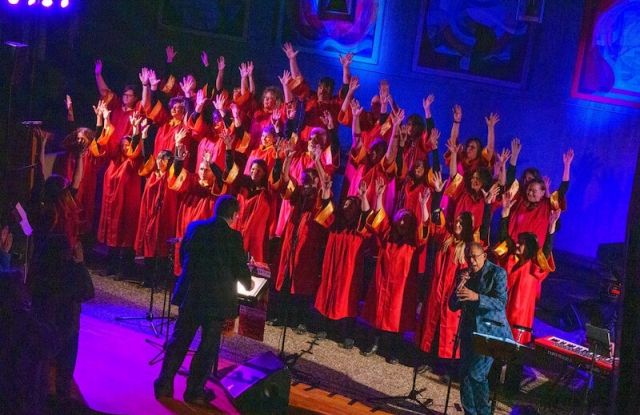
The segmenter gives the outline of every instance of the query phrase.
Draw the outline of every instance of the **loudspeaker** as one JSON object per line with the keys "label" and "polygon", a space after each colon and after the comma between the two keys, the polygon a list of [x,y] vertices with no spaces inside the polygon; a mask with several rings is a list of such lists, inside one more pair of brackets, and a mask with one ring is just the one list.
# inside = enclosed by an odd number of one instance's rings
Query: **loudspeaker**
{"label": "loudspeaker", "polygon": [[291,375],[288,369],[277,356],[270,352],[266,352],[251,359],[240,365],[221,379],[221,384],[227,391],[234,405],[239,412],[245,414],[286,414],[288,409]]}

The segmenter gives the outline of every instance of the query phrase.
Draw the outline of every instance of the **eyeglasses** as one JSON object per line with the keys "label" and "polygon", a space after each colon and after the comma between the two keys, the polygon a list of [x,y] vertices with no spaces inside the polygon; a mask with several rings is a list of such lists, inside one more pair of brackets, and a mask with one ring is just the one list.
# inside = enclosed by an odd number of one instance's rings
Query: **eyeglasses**
{"label": "eyeglasses", "polygon": [[467,254],[466,257],[468,259],[472,259],[476,260],[481,257],[485,255],[485,253],[482,253],[480,254],[475,255],[471,254]]}

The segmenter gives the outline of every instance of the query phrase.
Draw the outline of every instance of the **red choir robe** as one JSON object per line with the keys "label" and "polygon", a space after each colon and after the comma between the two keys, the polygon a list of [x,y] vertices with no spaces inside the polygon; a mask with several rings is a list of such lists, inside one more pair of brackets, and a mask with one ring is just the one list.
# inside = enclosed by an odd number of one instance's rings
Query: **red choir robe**
{"label": "red choir robe", "polygon": [[[98,241],[110,247],[117,247],[132,248],[134,244],[141,200],[141,180],[138,174],[138,170],[142,163],[142,145],[140,141],[135,149],[110,160],[104,175],[103,190],[100,218],[97,237]],[[115,130],[113,126],[108,126],[103,130],[103,134],[98,144],[111,142]]]}
{"label": "red choir robe", "polygon": [[[456,174],[449,183],[445,190],[445,194],[448,198],[446,210],[446,217],[448,221],[453,222],[462,212],[470,212],[473,218],[474,232],[478,232],[482,224],[485,202],[482,196],[476,199],[467,189],[463,182],[465,181],[460,174]],[[495,201],[491,209],[492,214],[497,209],[500,203]]]}
{"label": "red choir robe", "polygon": [[106,153],[109,158],[118,158],[120,154],[120,140],[124,137],[131,134],[132,128],[130,121],[130,116],[137,112],[143,112],[142,101],[138,101],[132,109],[123,107],[123,106],[118,95],[109,90],[103,99],[106,103],[109,110],[111,109],[110,120],[113,131],[107,144],[106,142]]}
{"label": "red choir robe", "polygon": [[338,229],[333,226],[329,234],[323,259],[321,281],[315,298],[315,308],[324,316],[333,320],[357,317],[359,300],[364,278],[364,261],[369,233],[365,226],[358,226],[352,229],[347,228]]}
{"label": "red choir robe", "polygon": [[[315,295],[320,280],[322,260],[322,248],[326,245],[327,232],[333,212],[333,206],[330,202],[325,207],[318,197],[310,201],[303,198],[295,182],[292,178],[284,192],[284,198],[290,200],[293,207],[290,217],[284,230],[281,253],[276,282],[276,290],[281,292],[287,276],[291,279],[290,294],[309,296]],[[303,206],[303,202],[309,202],[312,206]]]}
{"label": "red choir robe", "polygon": [[267,174],[269,174],[272,170],[275,165],[275,163],[277,156],[277,152],[275,146],[271,145],[267,146],[261,144],[261,145],[251,151],[247,160],[244,170],[244,175],[250,175],[251,165],[254,160],[261,159],[265,161],[268,169]]}
{"label": "red choir robe", "polygon": [[169,253],[167,239],[175,237],[178,205],[178,194],[174,191],[169,189],[169,172],[160,173],[155,166],[148,163],[139,173],[147,177],[141,200],[141,206],[135,242],[136,254],[148,258],[155,257],[166,258]]}
{"label": "red choir robe", "polygon": [[239,215],[233,228],[241,232],[243,239],[244,248],[256,262],[265,263],[270,263],[269,248],[269,239],[274,236],[277,213],[277,196],[270,187],[252,189],[250,176],[238,174],[239,168],[235,163],[225,181],[230,184],[229,191],[237,196],[240,208]]}
{"label": "red choir robe", "polygon": [[376,201],[375,186],[374,184],[379,177],[385,180],[386,186],[384,197],[384,207],[386,212],[394,212],[395,207],[396,183],[394,179],[397,168],[395,161],[387,163],[384,157],[377,164],[372,166],[368,164],[367,150],[363,144],[357,155],[350,151],[349,158],[345,172],[345,181],[342,186],[347,189],[347,193],[343,196],[353,196],[357,195],[360,181],[364,180],[368,184],[367,198],[371,206],[374,206]]}
{"label": "red choir robe", "polygon": [[[315,163],[312,156],[306,151],[299,151],[293,158],[290,165],[289,175],[297,183],[301,181],[304,170],[308,168],[315,168]],[[290,202],[286,197],[281,201],[278,217],[275,234],[278,237],[282,235],[293,208]],[[322,162],[324,170],[327,175],[332,176],[335,170],[335,166],[330,147],[326,147],[322,154]]]}
{"label": "red choir robe", "polygon": [[[467,159],[464,149],[456,154],[458,163],[457,169],[457,173],[463,176],[475,172],[478,168],[483,167],[487,168],[491,170],[493,168],[493,164],[495,160],[495,154],[490,157],[486,148],[483,148],[480,157],[473,160]],[[447,166],[449,164],[450,156],[450,152],[447,150],[444,155],[444,159]]]}
{"label": "red choir robe", "polygon": [[400,332],[413,330],[415,326],[417,303],[418,280],[417,269],[418,262],[416,254],[420,246],[426,243],[427,237],[424,233],[424,227],[422,223],[418,224],[417,246],[412,244],[398,244],[390,241],[391,222],[383,208],[376,212],[372,212],[367,220],[368,224],[376,237],[379,245],[378,254],[374,276],[368,288],[361,317],[376,329],[391,332]]}
{"label": "red choir robe", "polygon": [[398,172],[399,176],[403,178],[407,176],[409,172],[409,170],[418,160],[427,161],[429,153],[434,150],[428,134],[425,130],[418,139],[407,143],[403,149],[402,157],[403,159],[403,166],[402,171]]}
{"label": "red choir robe", "polygon": [[[420,327],[416,339],[419,348],[425,352],[430,352],[438,334],[438,345],[437,356],[441,358],[454,358],[453,353],[454,343],[460,317],[460,311],[451,311],[448,305],[449,298],[456,288],[456,274],[468,266],[464,261],[464,242],[454,240],[452,235],[448,232],[445,226],[440,226],[430,223],[431,239],[436,247],[433,268],[430,277],[430,288],[423,304]],[[459,348],[455,357],[459,358]]]}
{"label": "red choir robe", "polygon": [[[173,165],[169,171],[169,188],[174,191],[180,193],[176,222],[176,238],[181,239],[184,235],[188,226],[192,221],[209,219],[213,214],[215,202],[221,190],[219,186],[206,186],[201,183],[197,174],[192,173],[183,168],[178,175],[175,175],[175,170]],[[179,241],[174,248],[174,275],[181,275],[180,248]]]}
{"label": "red choir robe", "polygon": [[[262,133],[264,128],[272,125],[272,111],[268,111],[263,109],[257,109],[253,114],[251,118],[251,122],[249,130],[250,138],[250,143],[248,149],[250,151],[258,147],[261,143],[261,139]],[[281,129],[284,124],[286,115],[284,110],[279,121]]]}
{"label": "red choir robe", "polygon": [[526,203],[526,197],[520,197],[511,210],[509,217],[509,225],[508,232],[509,236],[512,240],[517,241],[520,234],[526,232],[530,232],[536,235],[539,245],[543,247],[546,240],[549,223],[549,217],[552,210],[560,208],[551,198],[545,197],[538,203],[534,206],[528,207]]}
{"label": "red choir robe", "polygon": [[540,295],[542,281],[552,272],[556,270],[552,253],[546,258],[541,249],[534,258],[519,263],[516,254],[504,255],[498,262],[507,272],[507,289],[508,297],[506,313],[514,338],[522,344],[529,344],[532,338],[530,331],[521,331],[515,328],[516,325],[529,328],[533,327],[535,308],[536,303]]}

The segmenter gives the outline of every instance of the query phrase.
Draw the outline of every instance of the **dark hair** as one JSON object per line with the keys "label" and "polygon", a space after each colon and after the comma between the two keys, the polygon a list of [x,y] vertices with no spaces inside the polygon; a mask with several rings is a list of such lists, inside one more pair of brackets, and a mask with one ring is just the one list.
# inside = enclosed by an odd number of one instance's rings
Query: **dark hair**
{"label": "dark hair", "polygon": [[416,125],[418,129],[418,133],[421,134],[425,131],[426,127],[425,121],[424,120],[420,115],[416,114],[413,114],[409,116],[407,120],[407,124],[414,124]]}
{"label": "dark hair", "polygon": [[545,181],[541,179],[543,178],[534,178],[528,182],[524,190],[526,194],[526,192],[530,186],[534,184],[538,184],[540,185],[542,190],[545,191],[547,190],[546,187]]}
{"label": "dark hair", "polygon": [[472,142],[476,142],[478,147],[478,158],[480,158],[483,147],[482,143],[480,139],[476,137],[472,137],[468,139],[467,139],[465,143],[465,150]]}
{"label": "dark hair", "polygon": [[535,257],[539,249],[539,244],[536,235],[530,232],[523,232],[518,235],[518,243],[523,244],[525,247],[524,255],[525,259],[530,259]]}
{"label": "dark hair", "polygon": [[67,186],[67,180],[62,176],[55,174],[53,174],[45,180],[43,188],[43,200],[46,202],[52,202],[57,201],[61,197],[62,193]]}
{"label": "dark hair", "polygon": [[255,159],[251,162],[251,166],[256,165],[258,165],[263,171],[265,173],[261,181],[261,183],[257,183],[257,185],[266,186],[267,183],[267,179],[269,174],[268,167],[267,163],[262,159]]}
{"label": "dark hair", "polygon": [[185,98],[181,96],[176,96],[178,97],[172,97],[169,101],[169,106],[170,110],[174,105],[179,104],[185,105]]}
{"label": "dark hair", "polygon": [[465,244],[465,249],[466,253],[471,252],[471,251],[473,248],[477,248],[485,252],[485,249],[482,243],[477,241],[470,241]]}
{"label": "dark hair", "polygon": [[491,187],[492,183],[492,179],[493,177],[490,171],[485,167],[480,167],[474,171],[468,171],[464,176],[465,185],[468,191],[472,191],[471,185],[471,181],[474,174],[478,173],[479,177],[482,187],[482,189],[487,190]]}
{"label": "dark hair", "polygon": [[215,204],[214,211],[216,217],[221,217],[225,219],[231,219],[235,213],[239,211],[240,208],[237,200],[234,196],[228,195],[221,195],[217,200]]}
{"label": "dark hair", "polygon": [[473,242],[473,232],[474,230],[473,217],[471,213],[467,211],[460,213],[459,218],[461,222],[462,230],[459,238],[467,243]]}
{"label": "dark hair", "polygon": [[537,178],[541,180],[542,176],[538,168],[532,167],[527,167],[522,173],[520,180],[520,184],[524,189],[525,181],[525,176],[530,173],[533,177],[535,179]]}
{"label": "dark hair", "polygon": [[263,102],[265,97],[268,92],[271,92],[275,97],[277,103],[282,102],[283,98],[283,93],[281,89],[275,86],[267,86],[263,91],[261,98],[261,102]]}
{"label": "dark hair", "polygon": [[[423,183],[426,184],[428,183],[428,171],[430,167],[428,163],[428,160],[424,159],[416,159],[410,167],[408,174],[413,184],[416,185]],[[417,178],[415,175],[415,169],[419,162],[421,163],[424,169],[424,173],[422,178]]]}
{"label": "dark hair", "polygon": [[311,168],[307,168],[303,170],[303,173],[307,175],[313,176],[314,180],[315,178],[319,178],[319,175],[316,169],[312,167]]}
{"label": "dark hair", "polygon": [[140,95],[135,85],[131,84],[127,84],[129,85],[125,85],[123,89],[123,94],[127,91],[131,90],[136,98],[140,99]]}
{"label": "dark hair", "polygon": [[157,157],[160,157],[165,158],[170,160],[173,158],[173,154],[170,150],[166,149],[164,149],[159,152]]}
{"label": "dark hair", "polygon": [[333,92],[335,84],[334,80],[330,77],[323,77],[319,80],[318,85],[323,85],[327,87]]}

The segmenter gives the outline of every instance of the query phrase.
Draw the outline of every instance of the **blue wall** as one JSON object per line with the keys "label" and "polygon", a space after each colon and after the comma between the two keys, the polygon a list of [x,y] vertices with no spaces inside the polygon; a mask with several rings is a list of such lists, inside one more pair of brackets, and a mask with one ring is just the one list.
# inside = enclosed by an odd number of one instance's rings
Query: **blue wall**
{"label": "blue wall", "polygon": [[[410,112],[421,112],[421,99],[428,93],[435,93],[434,115],[437,125],[447,132],[450,127],[450,109],[455,102],[463,106],[464,116],[461,138],[473,135],[485,136],[484,116],[490,112],[500,112],[501,120],[497,127],[497,147],[508,146],[512,137],[519,136],[524,144],[519,166],[536,166],[552,178],[552,187],[559,185],[562,172],[562,153],[570,146],[576,151],[568,200],[569,209],[562,217],[562,229],[555,240],[557,248],[581,255],[595,256],[598,244],[623,241],[640,128],[640,112],[634,109],[571,99],[570,90],[577,51],[583,7],[583,1],[547,1],[543,21],[535,33],[533,55],[527,85],[522,91],[480,83],[412,72],[412,64],[421,0],[387,0],[385,5],[379,62],[375,64],[354,63],[351,71],[361,77],[361,85],[356,97],[366,104],[376,92],[379,79],[388,79],[394,99]],[[97,57],[104,58],[106,79],[117,89],[126,82],[137,82],[137,71],[141,65],[157,65],[162,62],[165,44],[175,44],[181,66],[192,68],[199,65],[199,51],[205,48],[210,54],[210,61],[214,62],[217,55],[224,54],[228,62],[227,85],[239,82],[237,67],[241,59],[255,61],[258,92],[267,84],[278,84],[277,76],[288,64],[277,40],[281,2],[276,0],[251,2],[247,41],[223,40],[162,29],[157,26],[157,0],[103,2],[88,0],[79,12],[77,56],[73,64],[73,80],[67,80],[67,89],[86,96],[85,108],[95,99],[92,62]],[[330,75],[339,82],[341,69],[337,60],[302,52],[297,56],[301,69],[313,85],[320,76]],[[350,138],[347,130],[342,134],[343,144],[348,145]],[[43,65],[51,72],[51,61]]]}

